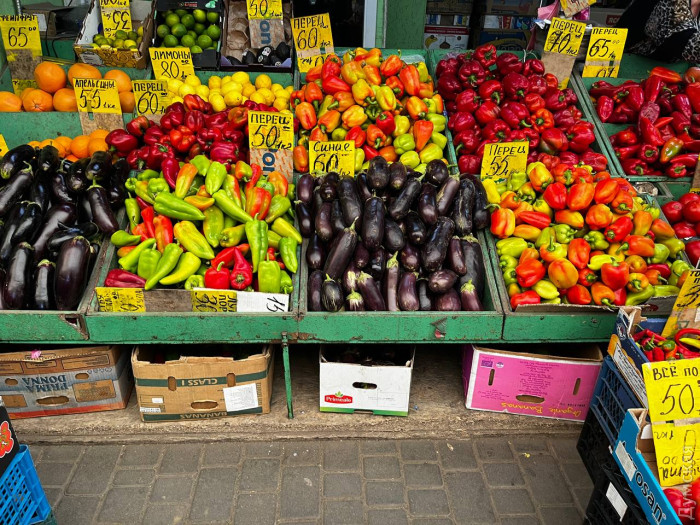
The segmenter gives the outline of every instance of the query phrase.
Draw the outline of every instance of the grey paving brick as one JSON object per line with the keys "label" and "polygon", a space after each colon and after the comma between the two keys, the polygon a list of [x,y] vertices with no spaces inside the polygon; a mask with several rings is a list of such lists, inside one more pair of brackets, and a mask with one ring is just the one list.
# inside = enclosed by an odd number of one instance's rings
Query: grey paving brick
{"label": "grey paving brick", "polygon": [[512,439],[511,442],[516,452],[529,453],[548,453],[549,451],[545,437],[533,435],[535,436]]}
{"label": "grey paving brick", "polygon": [[501,437],[491,437],[489,438],[484,438],[476,439],[475,442],[477,453],[479,457],[482,461],[510,461],[513,457],[507,438]]}
{"label": "grey paving brick", "polygon": [[540,507],[539,511],[542,518],[543,525],[556,525],[576,523],[580,522],[582,516],[576,508],[572,507]]}
{"label": "grey paving brick", "polygon": [[112,484],[116,486],[148,486],[155,480],[155,469],[127,469],[125,470],[117,470],[115,473]]}
{"label": "grey paving brick", "polygon": [[549,442],[554,450],[558,458],[564,461],[580,461],[580,457],[576,448],[577,438],[563,438],[550,438]]}
{"label": "grey paving brick", "polygon": [[459,523],[469,523],[473,522],[494,523],[495,519],[489,500],[489,494],[480,472],[449,472],[444,475],[445,482],[456,522]]}
{"label": "grey paving brick", "polygon": [[140,519],[144,504],[146,500],[146,492],[142,488],[134,487],[116,487],[109,490],[105,496],[100,513],[97,521],[115,523],[131,523],[136,522]]}
{"label": "grey paving brick", "polygon": [[199,464],[199,460],[202,449],[202,445],[196,444],[174,444],[166,447],[159,469],[159,473],[166,474],[193,473],[197,471]]}
{"label": "grey paving brick", "polygon": [[[72,463],[78,458],[83,448],[82,446],[76,445],[47,445],[42,447],[41,461],[46,462],[67,462]],[[33,458],[34,456],[34,447],[31,447],[30,452]]]}
{"label": "grey paving brick", "polygon": [[533,454],[528,457],[524,456],[520,456],[520,461],[524,469],[526,481],[531,488],[535,502],[541,505],[566,504],[572,502],[572,497],[567,487],[563,476],[560,472],[556,461],[553,457],[546,455]]}
{"label": "grey paving brick", "polygon": [[187,515],[187,507],[183,505],[168,504],[166,505],[149,505],[146,510],[143,521],[143,525],[173,525],[183,523]]}
{"label": "grey paving brick", "polygon": [[579,507],[585,511],[587,507],[593,491],[593,489],[589,488],[574,488],[573,491],[576,500],[578,501]]}
{"label": "grey paving brick", "polygon": [[320,497],[320,471],[318,467],[303,466],[301,467],[288,467],[283,470],[280,498],[280,518],[304,518],[315,517],[319,515]]}
{"label": "grey paving brick", "polygon": [[56,505],[63,494],[62,489],[58,488],[52,488],[43,486],[43,487],[47,500],[53,509]]}
{"label": "grey paving brick", "polygon": [[63,486],[68,481],[73,465],[69,463],[40,463],[35,465],[41,483],[43,487],[54,486]]}
{"label": "grey paving brick", "polygon": [[61,500],[59,504],[54,510],[56,522],[62,524],[64,523],[74,525],[91,525],[100,500],[98,496],[78,496],[66,495]]}
{"label": "grey paving brick", "polygon": [[408,525],[408,521],[405,510],[401,509],[374,509],[367,512],[367,521],[368,525]]}
{"label": "grey paving brick", "polygon": [[234,498],[236,474],[235,469],[222,467],[201,469],[196,484],[194,498],[191,505],[190,517],[191,521],[225,521],[230,519],[232,503]]}
{"label": "grey paving brick", "polygon": [[515,516],[511,517],[501,517],[501,525],[538,525],[539,521],[536,516]]}
{"label": "grey paving brick", "polygon": [[434,442],[425,440],[417,441],[410,440],[408,441],[401,441],[399,445],[402,459],[406,461],[437,461],[437,456],[436,447]]}
{"label": "grey paving brick", "polygon": [[205,445],[203,465],[210,466],[233,465],[237,465],[240,460],[242,445],[238,443],[224,442],[218,443],[210,443]]}
{"label": "grey paving brick", "polygon": [[430,519],[420,518],[411,520],[411,525],[452,525],[456,522],[448,518],[444,518]]}
{"label": "grey paving brick", "polygon": [[40,445],[32,445],[29,450],[33,461],[35,464],[40,461],[44,451],[45,447],[46,446]]}
{"label": "grey paving brick", "polygon": [[446,494],[443,490],[427,489],[429,490],[408,490],[408,497],[410,513],[414,516],[433,516],[448,515],[450,512]]}
{"label": "grey paving brick", "polygon": [[277,496],[273,494],[240,494],[238,497],[233,520],[234,525],[274,525],[277,507]]}
{"label": "grey paving brick", "polygon": [[324,503],[324,508],[323,525],[361,525],[365,522],[364,519],[362,502],[354,500],[341,501],[329,500]]}
{"label": "grey paving brick", "polygon": [[176,477],[162,477],[156,478],[150,497],[151,502],[156,503],[189,503],[191,493],[194,482],[194,477],[190,476],[181,475]]}
{"label": "grey paving brick", "polygon": [[87,447],[78,464],[76,471],[71,480],[66,491],[67,494],[82,495],[91,495],[102,494],[106,489],[112,474],[112,470],[120,453],[121,446],[94,446]]}
{"label": "grey paving brick", "polygon": [[359,457],[359,445],[357,441],[326,441],[322,443],[323,457],[323,468],[327,471],[344,471],[359,470],[360,466]]}
{"label": "grey paving brick", "polygon": [[593,485],[592,481],[588,474],[588,472],[580,459],[578,462],[570,462],[560,463],[566,477],[572,486],[576,487],[592,489]]}
{"label": "grey paving brick", "polygon": [[525,483],[517,463],[485,463],[482,468],[486,476],[487,482],[490,486],[519,486]]}
{"label": "grey paving brick", "polygon": [[396,451],[396,442],[392,440],[370,440],[366,441],[362,441],[361,444],[362,453],[367,455],[384,454],[394,454]]}
{"label": "grey paving brick", "polygon": [[321,465],[320,443],[308,440],[306,441],[284,443],[283,464],[292,466],[307,465]]}
{"label": "grey paving brick", "polygon": [[528,492],[524,489],[493,489],[491,493],[496,511],[501,514],[521,514],[534,513],[534,508]]}
{"label": "grey paving brick", "polygon": [[246,443],[244,453],[245,457],[276,457],[282,454],[283,447],[281,443],[257,442],[252,443]]}
{"label": "grey paving brick", "polygon": [[362,497],[362,480],[359,474],[355,473],[327,473],[324,477],[324,482],[323,495],[327,498],[357,498]]}
{"label": "grey paving brick", "polygon": [[391,456],[371,456],[363,458],[363,469],[365,478],[370,479],[395,479],[401,477],[401,473],[398,458]]}
{"label": "grey paving brick", "polygon": [[157,464],[163,447],[159,445],[147,444],[142,444],[138,445],[124,445],[119,462],[120,466],[126,466],[138,468],[151,468]]}
{"label": "grey paving brick", "polygon": [[451,470],[455,470],[460,469],[464,470],[477,468],[476,457],[475,459],[472,443],[471,441],[448,440],[438,443],[438,451],[441,463],[444,469]]}
{"label": "grey paving brick", "polygon": [[368,481],[365,486],[365,498],[367,505],[373,506],[398,505],[404,505],[405,503],[403,482],[397,481]]}
{"label": "grey paving brick", "polygon": [[404,474],[407,487],[408,486],[414,486],[435,487],[442,486],[442,479],[439,467],[436,463],[423,463],[421,464],[404,464]]}
{"label": "grey paving brick", "polygon": [[239,490],[244,491],[272,491],[277,489],[279,484],[280,463],[280,459],[245,459],[242,464],[240,475],[240,483]]}

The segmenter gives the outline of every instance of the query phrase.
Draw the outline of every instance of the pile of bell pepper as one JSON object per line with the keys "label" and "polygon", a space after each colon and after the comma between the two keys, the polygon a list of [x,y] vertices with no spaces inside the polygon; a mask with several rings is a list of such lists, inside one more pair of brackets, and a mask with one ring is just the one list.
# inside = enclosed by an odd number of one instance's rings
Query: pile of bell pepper
{"label": "pile of bell pepper", "polygon": [[686,328],[678,331],[675,335],[675,339],[667,339],[656,333],[648,329],[641,330],[632,337],[642,350],[649,361],[652,362],[683,359],[694,359],[700,357],[700,341],[696,339],[700,332],[698,329]]}
{"label": "pile of bell pepper", "polygon": [[589,89],[590,97],[595,100],[596,111],[602,123],[631,124],[627,128],[612,135],[610,139],[625,175],[663,175],[673,178],[692,176],[700,154],[700,84],[695,76],[681,74],[663,67],[654,67],[648,77],[640,81],[628,80],[617,86],[603,80],[594,82]]}
{"label": "pile of bell pepper", "polygon": [[700,240],[696,239],[700,236],[700,195],[695,193],[686,193],[677,200],[671,201],[662,206],[662,210],[667,219],[673,227],[678,237],[682,239],[695,239],[686,242],[686,252],[691,263],[694,267],[700,259]]}
{"label": "pile of bell pepper", "polygon": [[158,171],[154,169],[132,170],[124,186],[130,194],[125,203],[129,224],[127,229],[115,232],[110,239],[117,246],[118,268],[110,271],[104,286],[152,289],[157,287],[230,289],[271,293],[290,293],[293,289],[291,274],[298,271],[298,246],[303,239],[293,224],[292,205],[294,187],[279,171],[263,175],[261,168],[240,160],[230,166],[199,153],[187,162],[179,162],[174,180],[166,178],[164,170]]}
{"label": "pile of bell pepper", "polygon": [[473,51],[440,60],[436,67],[438,93],[444,98],[449,117],[448,124],[458,156],[460,173],[479,173],[485,145],[490,143],[516,141],[527,141],[529,145],[528,162],[540,161],[551,156],[559,156],[565,163],[576,164],[580,161],[601,171],[608,165],[605,156],[592,150],[591,145],[595,142],[594,125],[584,120],[577,96],[571,88],[559,89],[558,79],[553,74],[545,74],[544,64],[538,59],[530,58],[524,61],[513,53],[498,54],[493,44],[483,44]]}
{"label": "pile of bell pepper", "polygon": [[295,170],[301,173],[309,172],[308,142],[353,140],[355,144],[355,172],[367,169],[369,160],[380,155],[390,162],[399,161],[413,170],[423,172],[430,161],[443,158],[447,139],[444,133],[447,121],[443,114],[444,108],[442,97],[435,94],[433,83],[425,63],[406,64],[397,53],[384,58],[378,48],[367,50],[359,48],[344,53],[342,58],[329,54],[323,64],[312,69],[306,75],[305,84],[291,95],[290,102],[299,125],[298,143],[293,155]]}
{"label": "pile of bell pepper", "polygon": [[685,246],[668,223],[660,217],[660,209],[652,204],[647,204],[625,179],[611,179],[608,172],[595,172],[590,166],[575,166],[561,162],[548,166],[540,162],[528,164],[526,172],[512,172],[505,186],[498,187],[492,178],[484,181],[488,199],[494,209],[491,216],[491,233],[499,239],[496,244],[500,265],[513,309],[521,305],[544,303],[613,306],[642,304],[654,296],[672,296],[677,294],[691,267],[682,257]]}

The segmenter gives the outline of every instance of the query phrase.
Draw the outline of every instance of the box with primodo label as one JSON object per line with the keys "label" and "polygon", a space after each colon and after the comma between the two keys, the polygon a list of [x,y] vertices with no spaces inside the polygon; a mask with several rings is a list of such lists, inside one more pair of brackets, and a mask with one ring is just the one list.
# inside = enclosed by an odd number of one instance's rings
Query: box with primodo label
{"label": "box with primodo label", "polygon": [[196,345],[186,346],[152,345],[135,347],[131,358],[141,419],[146,422],[172,421],[216,418],[247,414],[269,414],[272,387],[274,347],[270,345],[252,345]]}

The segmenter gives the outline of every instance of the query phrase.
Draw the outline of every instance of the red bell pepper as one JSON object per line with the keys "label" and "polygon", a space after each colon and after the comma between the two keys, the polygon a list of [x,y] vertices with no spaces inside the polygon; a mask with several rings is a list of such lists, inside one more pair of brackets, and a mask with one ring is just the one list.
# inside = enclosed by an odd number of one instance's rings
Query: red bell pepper
{"label": "red bell pepper", "polygon": [[625,174],[638,176],[643,175],[647,172],[648,168],[645,162],[637,158],[628,158],[624,159],[621,159],[621,166]]}
{"label": "red bell pepper", "polygon": [[[456,99],[463,88],[459,78],[454,73],[448,73],[438,76],[437,85],[437,91],[444,99],[450,101]],[[403,95],[405,88],[402,81],[398,77],[396,81],[392,81],[392,86],[387,81],[387,85],[389,85],[399,98]],[[398,88],[400,92],[396,92]]]}
{"label": "red bell pepper", "polygon": [[448,129],[454,133],[459,133],[466,130],[476,128],[476,121],[472,114],[464,111],[458,111],[451,114],[448,120],[447,125]]}
{"label": "red bell pepper", "polygon": [[[462,65],[458,71],[457,75],[462,84],[471,86],[476,88],[485,81],[486,73],[481,64],[475,60],[469,60]],[[400,74],[400,77],[406,86],[406,82]],[[406,88],[407,93],[411,94],[407,86]],[[405,71],[405,69],[401,72]]]}
{"label": "red bell pepper", "polygon": [[183,99],[183,105],[188,111],[192,111],[196,110],[201,111],[205,111],[207,107],[206,106],[206,102],[200,96],[192,94],[187,94]]}
{"label": "red bell pepper", "polygon": [[475,112],[481,104],[481,100],[478,96],[476,91],[472,89],[466,89],[457,95],[455,101],[457,107],[457,111],[461,112],[465,112],[470,114]]}
{"label": "red bell pepper", "polygon": [[530,83],[525,75],[515,72],[511,72],[503,77],[503,87],[506,97],[511,100],[518,101],[523,100],[529,91]]}
{"label": "red bell pepper", "polygon": [[137,138],[141,138],[145,133],[154,123],[142,115],[140,115],[130,121],[125,127],[127,132]]}
{"label": "red bell pepper", "polygon": [[521,287],[528,288],[532,287],[536,283],[544,278],[546,271],[544,266],[540,260],[532,258],[534,259],[527,259],[516,266],[515,271],[518,283]]}
{"label": "red bell pepper", "polygon": [[559,182],[554,182],[546,187],[543,193],[543,198],[548,205],[554,210],[562,210],[566,208],[567,194],[567,189],[565,185]]}
{"label": "red bell pepper", "polygon": [[491,100],[499,105],[504,95],[504,90],[503,86],[500,81],[496,80],[487,80],[478,87],[478,93],[481,98],[485,100]]}
{"label": "red bell pepper", "polygon": [[633,226],[632,218],[625,216],[617,219],[605,229],[604,233],[607,240],[611,243],[621,242],[632,232]]}
{"label": "red bell pepper", "polygon": [[510,135],[510,128],[501,118],[487,123],[482,130],[483,137],[489,140],[507,141],[507,140]]}
{"label": "red bell pepper", "polygon": [[366,138],[366,133],[360,126],[356,126],[351,128],[345,136],[345,140],[351,140],[355,142],[355,148],[361,148],[365,144]]}
{"label": "red bell pepper", "polygon": [[[395,131],[396,125],[394,117],[392,113],[388,111],[384,111],[377,116],[376,123],[377,127],[387,136],[389,136]],[[346,138],[347,141],[347,135]]]}
{"label": "red bell pepper", "polygon": [[579,183],[569,187],[567,198],[567,207],[573,211],[583,210],[589,207],[594,197],[595,191],[595,185],[588,183]]}
{"label": "red bell pepper", "polygon": [[639,128],[644,142],[656,146],[662,146],[664,142],[658,129],[654,125],[652,121],[645,117],[641,117],[639,120]]}
{"label": "red bell pepper", "polygon": [[510,299],[510,303],[511,307],[515,310],[518,306],[523,305],[537,304],[541,303],[541,298],[534,290],[530,290],[525,292],[514,294]]}
{"label": "red bell pepper", "polygon": [[510,73],[520,73],[523,71],[524,65],[518,56],[510,52],[506,52],[499,55],[496,60],[497,71],[504,77]]}
{"label": "red bell pepper", "polygon": [[252,264],[246,260],[239,247],[233,247],[232,257],[234,266],[230,273],[229,280],[230,287],[235,290],[243,290],[252,284],[253,278],[253,273]]}
{"label": "red bell pepper", "polygon": [[491,44],[482,44],[474,50],[473,58],[479,62],[486,70],[496,63],[497,55],[497,50],[495,46]]}
{"label": "red bell pepper", "polygon": [[566,135],[569,142],[569,148],[573,151],[579,153],[583,153],[589,149],[591,144],[595,141],[595,136],[593,124],[587,121],[579,120],[568,130]]}
{"label": "red bell pepper", "polygon": [[554,155],[567,150],[569,146],[566,134],[561,130],[557,128],[548,128],[542,130],[538,147],[540,151],[553,155]]}
{"label": "red bell pepper", "polygon": [[546,129],[553,128],[554,126],[554,119],[553,114],[548,110],[543,108],[539,109],[532,114],[530,121],[534,130],[541,133]]}
{"label": "red bell pepper", "polygon": [[513,101],[507,101],[501,106],[500,118],[508,124],[512,129],[516,129],[530,126],[529,119],[530,114],[526,106],[521,103]]}
{"label": "red bell pepper", "polygon": [[110,150],[124,156],[139,147],[139,142],[137,138],[123,129],[114,129],[105,137],[105,141],[110,148]]}
{"label": "red bell pepper", "polygon": [[474,113],[476,120],[483,126],[492,121],[498,119],[500,112],[500,107],[492,101],[489,100],[482,103]]}

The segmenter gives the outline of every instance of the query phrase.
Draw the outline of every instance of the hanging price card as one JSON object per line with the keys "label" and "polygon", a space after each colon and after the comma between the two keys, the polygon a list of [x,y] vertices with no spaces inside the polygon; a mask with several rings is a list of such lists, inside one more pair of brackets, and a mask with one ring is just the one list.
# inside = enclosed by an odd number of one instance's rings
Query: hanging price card
{"label": "hanging price card", "polygon": [[700,328],[700,270],[692,270],[689,274],[682,286],[671,313],[662,332],[662,336],[666,338],[672,337],[679,329],[686,328]]}
{"label": "hanging price card", "polygon": [[315,66],[321,64],[327,55],[334,53],[332,33],[329,15],[327,13],[305,17],[292,18],[291,23],[294,42],[297,54],[297,58],[299,70],[303,73]]}
{"label": "hanging price card", "polygon": [[149,51],[155,78],[158,79],[179,79],[183,80],[188,76],[195,74],[190,50],[186,48],[150,48]]}
{"label": "hanging price card", "polygon": [[118,30],[128,32],[132,30],[132,22],[130,8],[130,0],[99,0],[104,34],[109,38],[113,38]]}
{"label": "hanging price card", "polygon": [[591,34],[582,76],[585,77],[617,77],[623,53],[628,30],[623,28],[609,28],[593,28]]}
{"label": "hanging price card", "polygon": [[680,484],[692,482],[700,476],[700,424],[683,425],[670,423],[659,423],[651,425],[652,431],[660,484],[663,488]]}
{"label": "hanging price card", "polygon": [[284,149],[292,149],[294,144],[293,114],[289,113],[263,112],[257,111],[249,111],[248,116],[249,138],[249,145],[250,149],[267,149],[271,150]]}
{"label": "hanging price card", "polygon": [[121,115],[122,113],[118,92],[115,80],[75,78],[73,82],[79,112],[85,112],[113,114]]}
{"label": "hanging price card", "polygon": [[36,15],[0,15],[0,30],[2,33],[3,42],[6,52],[8,52],[8,61],[13,61],[9,57],[12,51],[23,50],[30,50],[34,56],[41,56],[41,45],[38,22]]}
{"label": "hanging price card", "polygon": [[481,168],[481,178],[484,179],[490,178],[499,181],[506,180],[513,171],[525,171],[527,163],[527,158],[529,150],[529,146],[527,142],[512,142],[508,143],[494,143],[485,145]]}
{"label": "hanging price card", "polygon": [[168,93],[167,92],[167,82],[164,80],[133,80],[132,84],[135,101],[135,110],[137,115],[158,115],[163,113],[167,104]]}
{"label": "hanging price card", "polygon": [[246,0],[247,12],[249,20],[256,19],[283,19],[282,3],[281,0]]}
{"label": "hanging price card", "polygon": [[700,417],[700,359],[681,359],[679,360],[644,363],[642,368],[649,404],[649,415],[652,423]]}
{"label": "hanging price card", "polygon": [[559,87],[563,89],[567,86],[584,34],[586,25],[585,23],[557,18],[553,18],[544,47],[542,59],[546,72],[554,75],[560,80]]}
{"label": "hanging price card", "polygon": [[128,313],[137,312],[146,312],[144,297],[144,293],[143,289],[129,288],[96,287],[96,293],[98,302],[99,310],[103,312],[124,312]]}
{"label": "hanging price card", "polygon": [[571,17],[580,12],[591,5],[595,3],[595,0],[560,0],[561,7],[566,17]]}
{"label": "hanging price card", "polygon": [[5,139],[3,135],[1,133],[0,136],[0,157],[4,156],[9,150]]}
{"label": "hanging price card", "polygon": [[309,154],[310,168],[311,172],[317,175],[332,172],[336,172],[342,177],[354,177],[355,173],[355,145],[354,141],[309,141]]}

